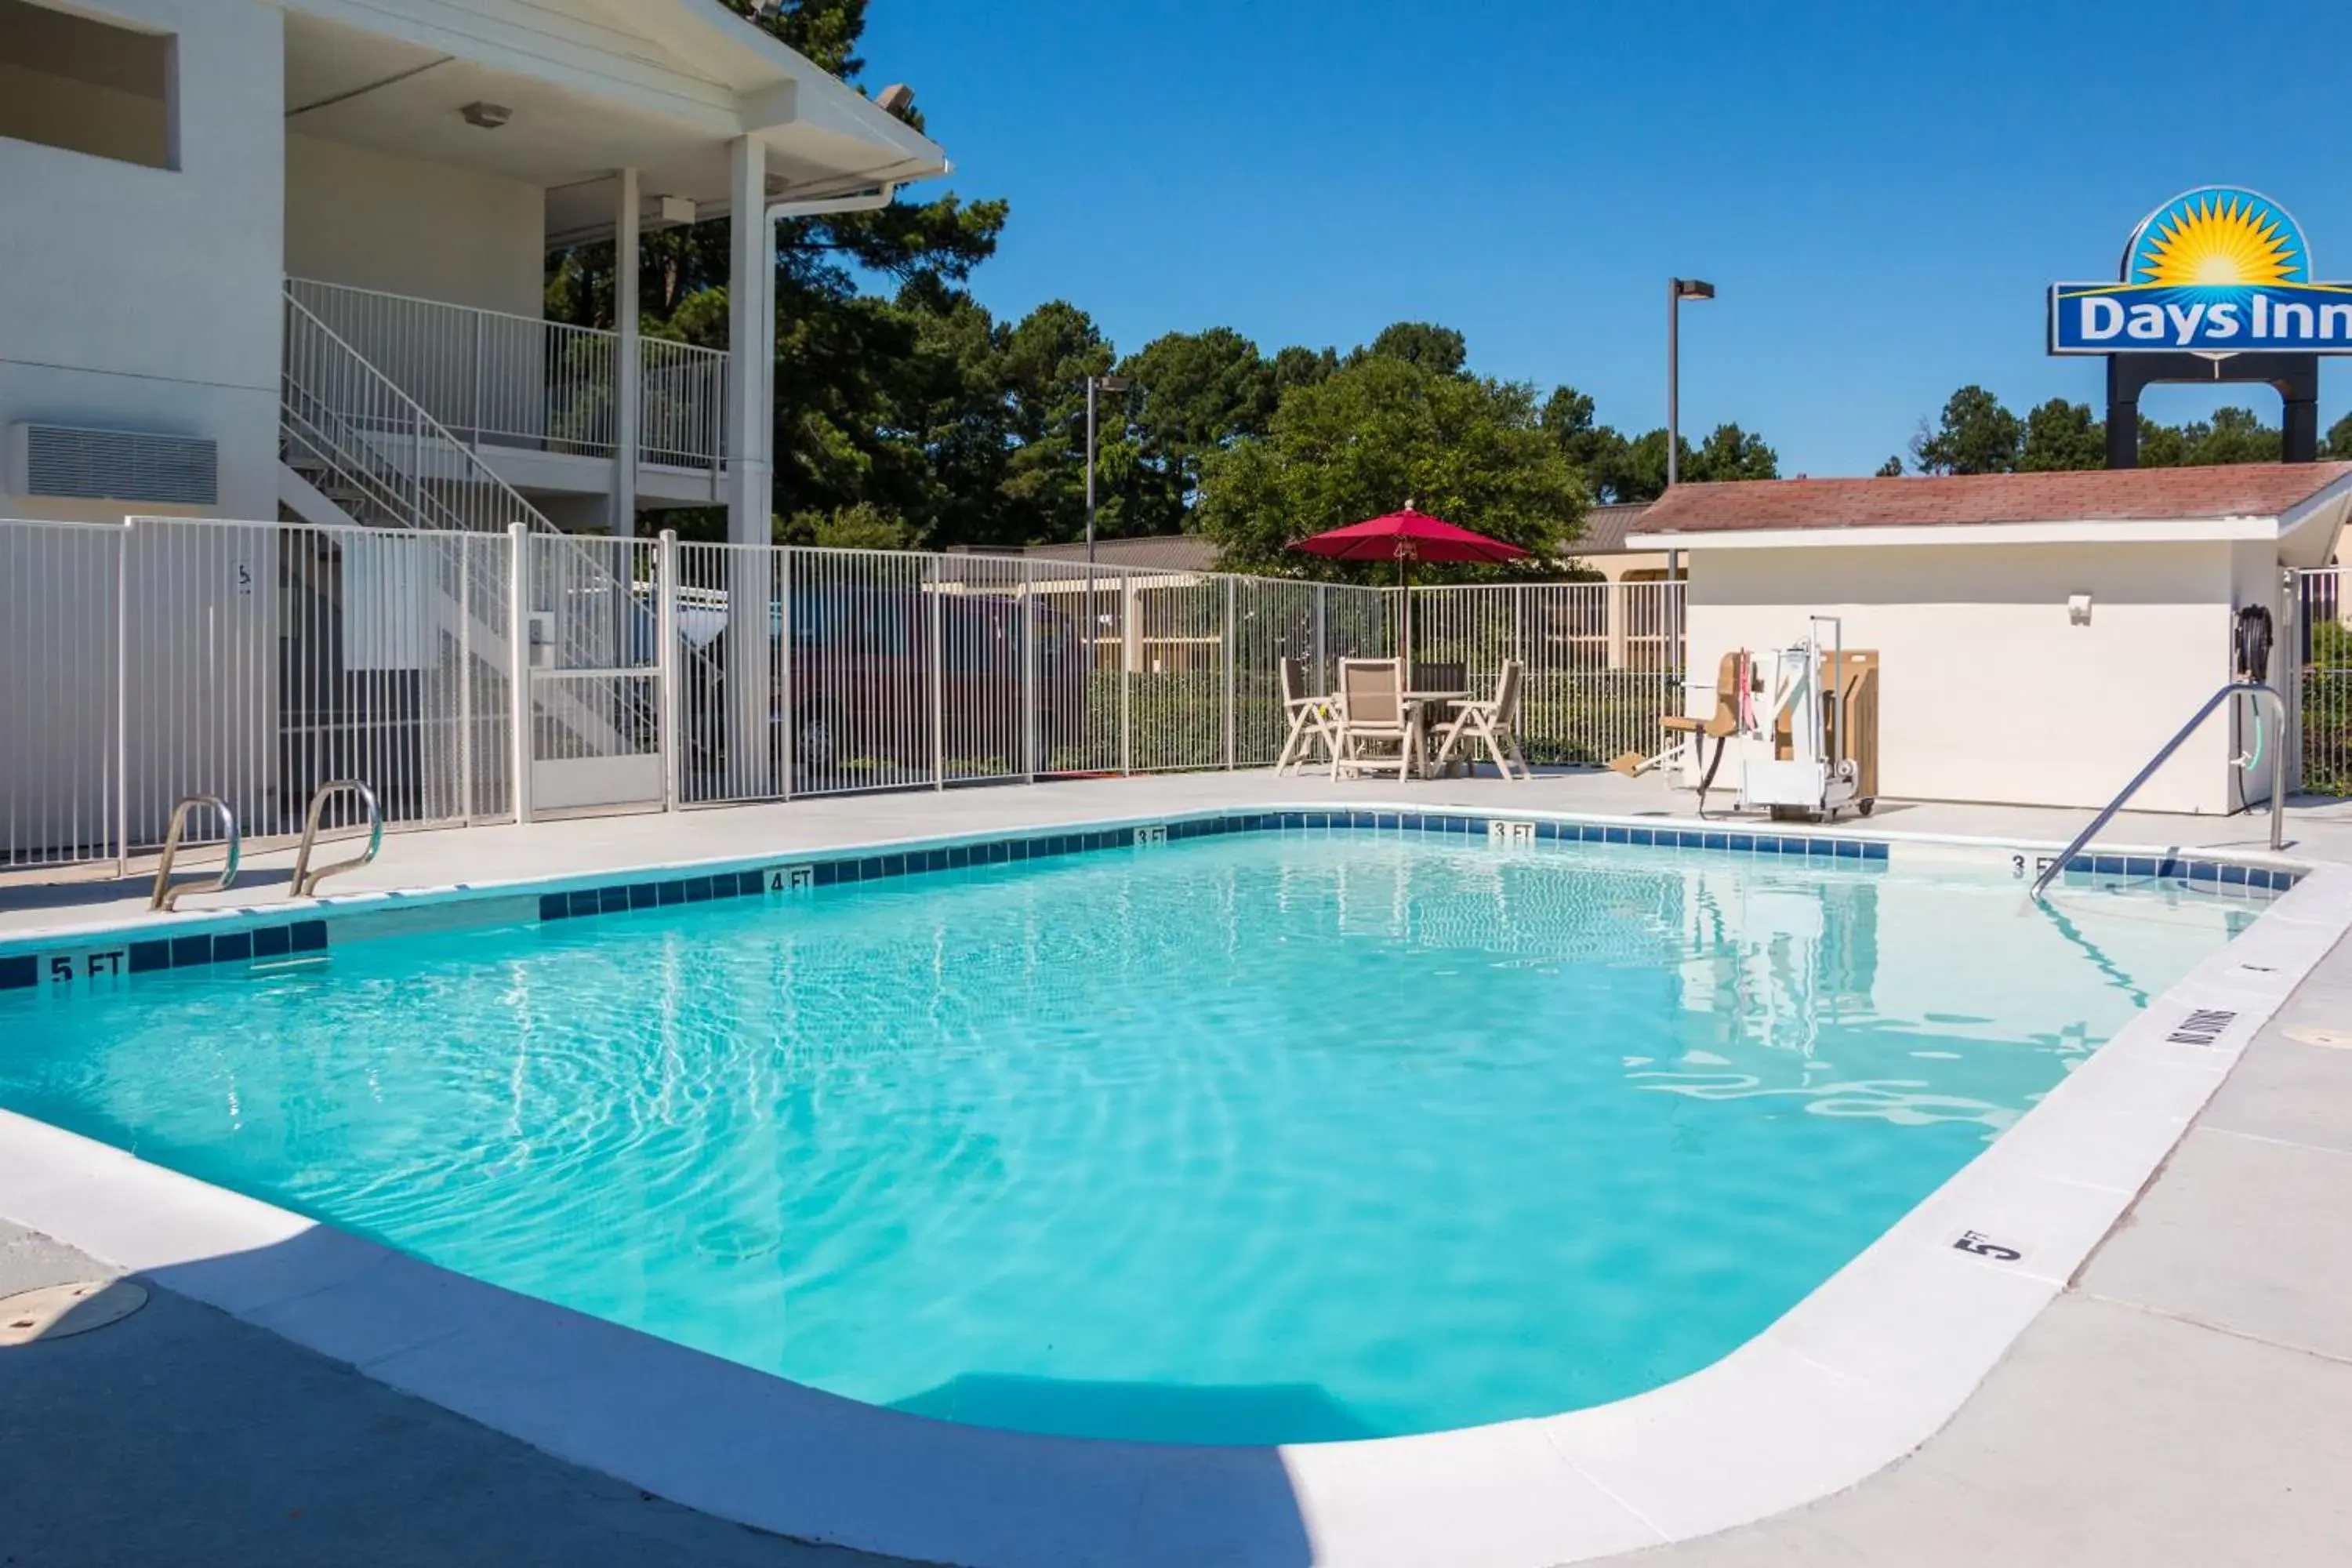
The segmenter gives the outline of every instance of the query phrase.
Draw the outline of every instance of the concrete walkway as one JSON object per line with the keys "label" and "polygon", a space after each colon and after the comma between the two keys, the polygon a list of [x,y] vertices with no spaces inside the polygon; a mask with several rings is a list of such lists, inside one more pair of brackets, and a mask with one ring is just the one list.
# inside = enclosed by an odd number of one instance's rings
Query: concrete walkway
{"label": "concrete walkway", "polygon": [[1662,1568],[1761,1568],[1767,1564],[2182,1568],[2352,1563],[2352,1049],[2302,1043],[2296,1031],[2330,1030],[2352,1043],[2352,942],[2336,949],[2266,1026],[2132,1211],[1949,1425],[1911,1458],[1838,1497],[1746,1528],[1624,1560]]}
{"label": "concrete walkway", "polygon": [[[368,1568],[428,1564],[464,1568],[572,1568],[599,1563],[759,1568],[853,1568],[886,1560],[788,1542],[653,1499],[621,1482],[570,1465],[158,1287],[146,1306],[116,1324],[83,1334],[0,1351],[0,1563],[14,1568],[95,1568],[103,1564],[238,1564],[245,1568]],[[47,1284],[106,1276],[111,1271],[23,1228],[0,1222],[0,1297]]]}
{"label": "concrete walkway", "polygon": [[[2271,1021],[2124,1222],[1954,1419],[1914,1456],[1843,1494],[1749,1527],[1625,1560],[1674,1564],[2319,1564],[2352,1558],[2352,1050],[2295,1037],[2317,1030],[2352,1041],[2352,943],[2334,952]],[[881,1560],[789,1543],[683,1510],[544,1455],[161,1289],[142,1312],[100,1331],[0,1352],[0,1563],[192,1563],[865,1564]],[[1221,776],[908,796],[402,837],[352,887],[415,885],[1023,825],[1043,815],[1112,817],[1246,800],[1304,800],[1354,792],[1321,782]],[[1517,786],[1474,783],[1425,786],[1430,801],[1617,813],[1688,806],[1649,785],[1583,775]],[[1922,805],[1884,814],[1872,827],[2042,842],[2064,837],[2080,816]],[[39,1237],[0,1224],[0,1294],[104,1270]],[[2116,842],[2242,846],[2260,827],[2246,819],[2135,818],[2117,825]],[[121,918],[121,905],[93,889],[78,897],[13,900],[0,929]],[[2305,857],[2352,860],[2352,822],[2343,807],[2295,813]]]}

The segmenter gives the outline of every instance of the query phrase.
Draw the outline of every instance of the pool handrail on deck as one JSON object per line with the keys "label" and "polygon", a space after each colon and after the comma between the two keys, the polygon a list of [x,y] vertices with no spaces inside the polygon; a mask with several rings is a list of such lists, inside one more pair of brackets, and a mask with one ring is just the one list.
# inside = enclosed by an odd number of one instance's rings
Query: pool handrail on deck
{"label": "pool handrail on deck", "polygon": [[[2042,900],[2049,883],[2061,874],[2085,845],[2120,811],[2129,799],[2173,754],[2224,700],[2241,692],[2257,697],[2269,696],[2275,708],[2278,745],[2283,745],[2286,729],[2286,710],[2283,697],[2265,682],[2236,681],[2221,687],[2061,852],[2042,868],[2031,889],[2030,898]],[[2269,848],[2275,853],[2283,847],[2284,783],[2277,775],[2277,748],[2274,744],[2273,775],[2271,787]]]}

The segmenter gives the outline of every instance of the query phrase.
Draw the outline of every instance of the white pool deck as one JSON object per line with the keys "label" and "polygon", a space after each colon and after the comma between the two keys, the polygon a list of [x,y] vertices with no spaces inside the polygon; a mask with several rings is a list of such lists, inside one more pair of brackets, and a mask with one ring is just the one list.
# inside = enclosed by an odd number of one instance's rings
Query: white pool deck
{"label": "white pool deck", "polygon": [[[652,1561],[851,1562],[735,1529],[721,1519],[938,1562],[1539,1565],[1640,1552],[1640,1561],[1720,1563],[2298,1563],[2352,1560],[2352,1053],[2310,1031],[2352,1035],[2352,805],[2292,808],[2287,855],[2315,874],[2074,1074],[2021,1124],[1766,1334],[1694,1378],[1600,1410],[1422,1438],[1278,1450],[1158,1450],[976,1433],[869,1411],[457,1279],[27,1122],[0,1125],[0,1215],[37,1234],[0,1247],[0,1294],[94,1258],[163,1285],[159,1304],[114,1329],[0,1354],[0,1444],[35,1457],[0,1482],[0,1508],[45,1561],[111,1560],[175,1538],[247,1562],[317,1560],[318,1537],[252,1503],[251,1466],[269,1461],[373,1544],[367,1561],[577,1561],[602,1522]],[[378,864],[330,885],[339,899],[1236,805],[1331,803],[1686,817],[1692,797],[1606,774],[1396,785],[1244,773],[982,789],[393,837]],[[2019,849],[2056,846],[2085,814],[1891,803],[1860,832]],[[0,889],[0,938],[90,930],[139,917],[142,889]],[[2264,818],[2125,817],[2102,845],[2259,852]],[[494,1470],[544,1528],[547,1550],[521,1543],[499,1493],[425,1485],[466,1457]],[[2169,1042],[2177,1014],[2201,1007],[2236,1015],[2210,1046]],[[253,907],[285,896],[264,879],[184,909]],[[2014,1261],[1955,1252],[1964,1229],[2014,1247]],[[170,1473],[92,1460],[130,1451],[155,1454]],[[607,1476],[721,1518],[642,1499]],[[207,1369],[225,1362],[250,1372],[232,1388]]]}

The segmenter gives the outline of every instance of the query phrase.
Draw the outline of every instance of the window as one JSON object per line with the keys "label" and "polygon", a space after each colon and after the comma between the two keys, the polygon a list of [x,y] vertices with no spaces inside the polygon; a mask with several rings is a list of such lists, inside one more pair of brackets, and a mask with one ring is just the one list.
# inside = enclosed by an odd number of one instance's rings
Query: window
{"label": "window", "polygon": [[168,35],[139,31],[27,0],[0,0],[0,136],[156,168],[176,167],[173,38]]}

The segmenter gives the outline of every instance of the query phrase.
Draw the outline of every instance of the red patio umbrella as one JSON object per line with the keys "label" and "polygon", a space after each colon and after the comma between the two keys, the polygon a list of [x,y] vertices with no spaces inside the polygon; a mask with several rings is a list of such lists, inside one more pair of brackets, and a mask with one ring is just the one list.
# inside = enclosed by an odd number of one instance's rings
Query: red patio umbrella
{"label": "red patio umbrella", "polygon": [[1496,563],[1524,557],[1528,552],[1512,543],[1476,533],[1418,510],[1409,500],[1402,510],[1297,541],[1288,547],[1346,561],[1397,560],[1402,584],[1408,564],[1417,560],[1442,563]]}
{"label": "red patio umbrella", "polygon": [[[1329,531],[1294,542],[1288,547],[1345,561],[1396,560],[1401,588],[1406,586],[1409,564],[1417,560],[1442,563],[1496,563],[1523,557],[1529,552],[1517,545],[1477,533],[1420,511],[1408,500],[1402,510]],[[1412,604],[1407,591],[1402,606],[1400,641],[1409,662],[1412,645]]]}

